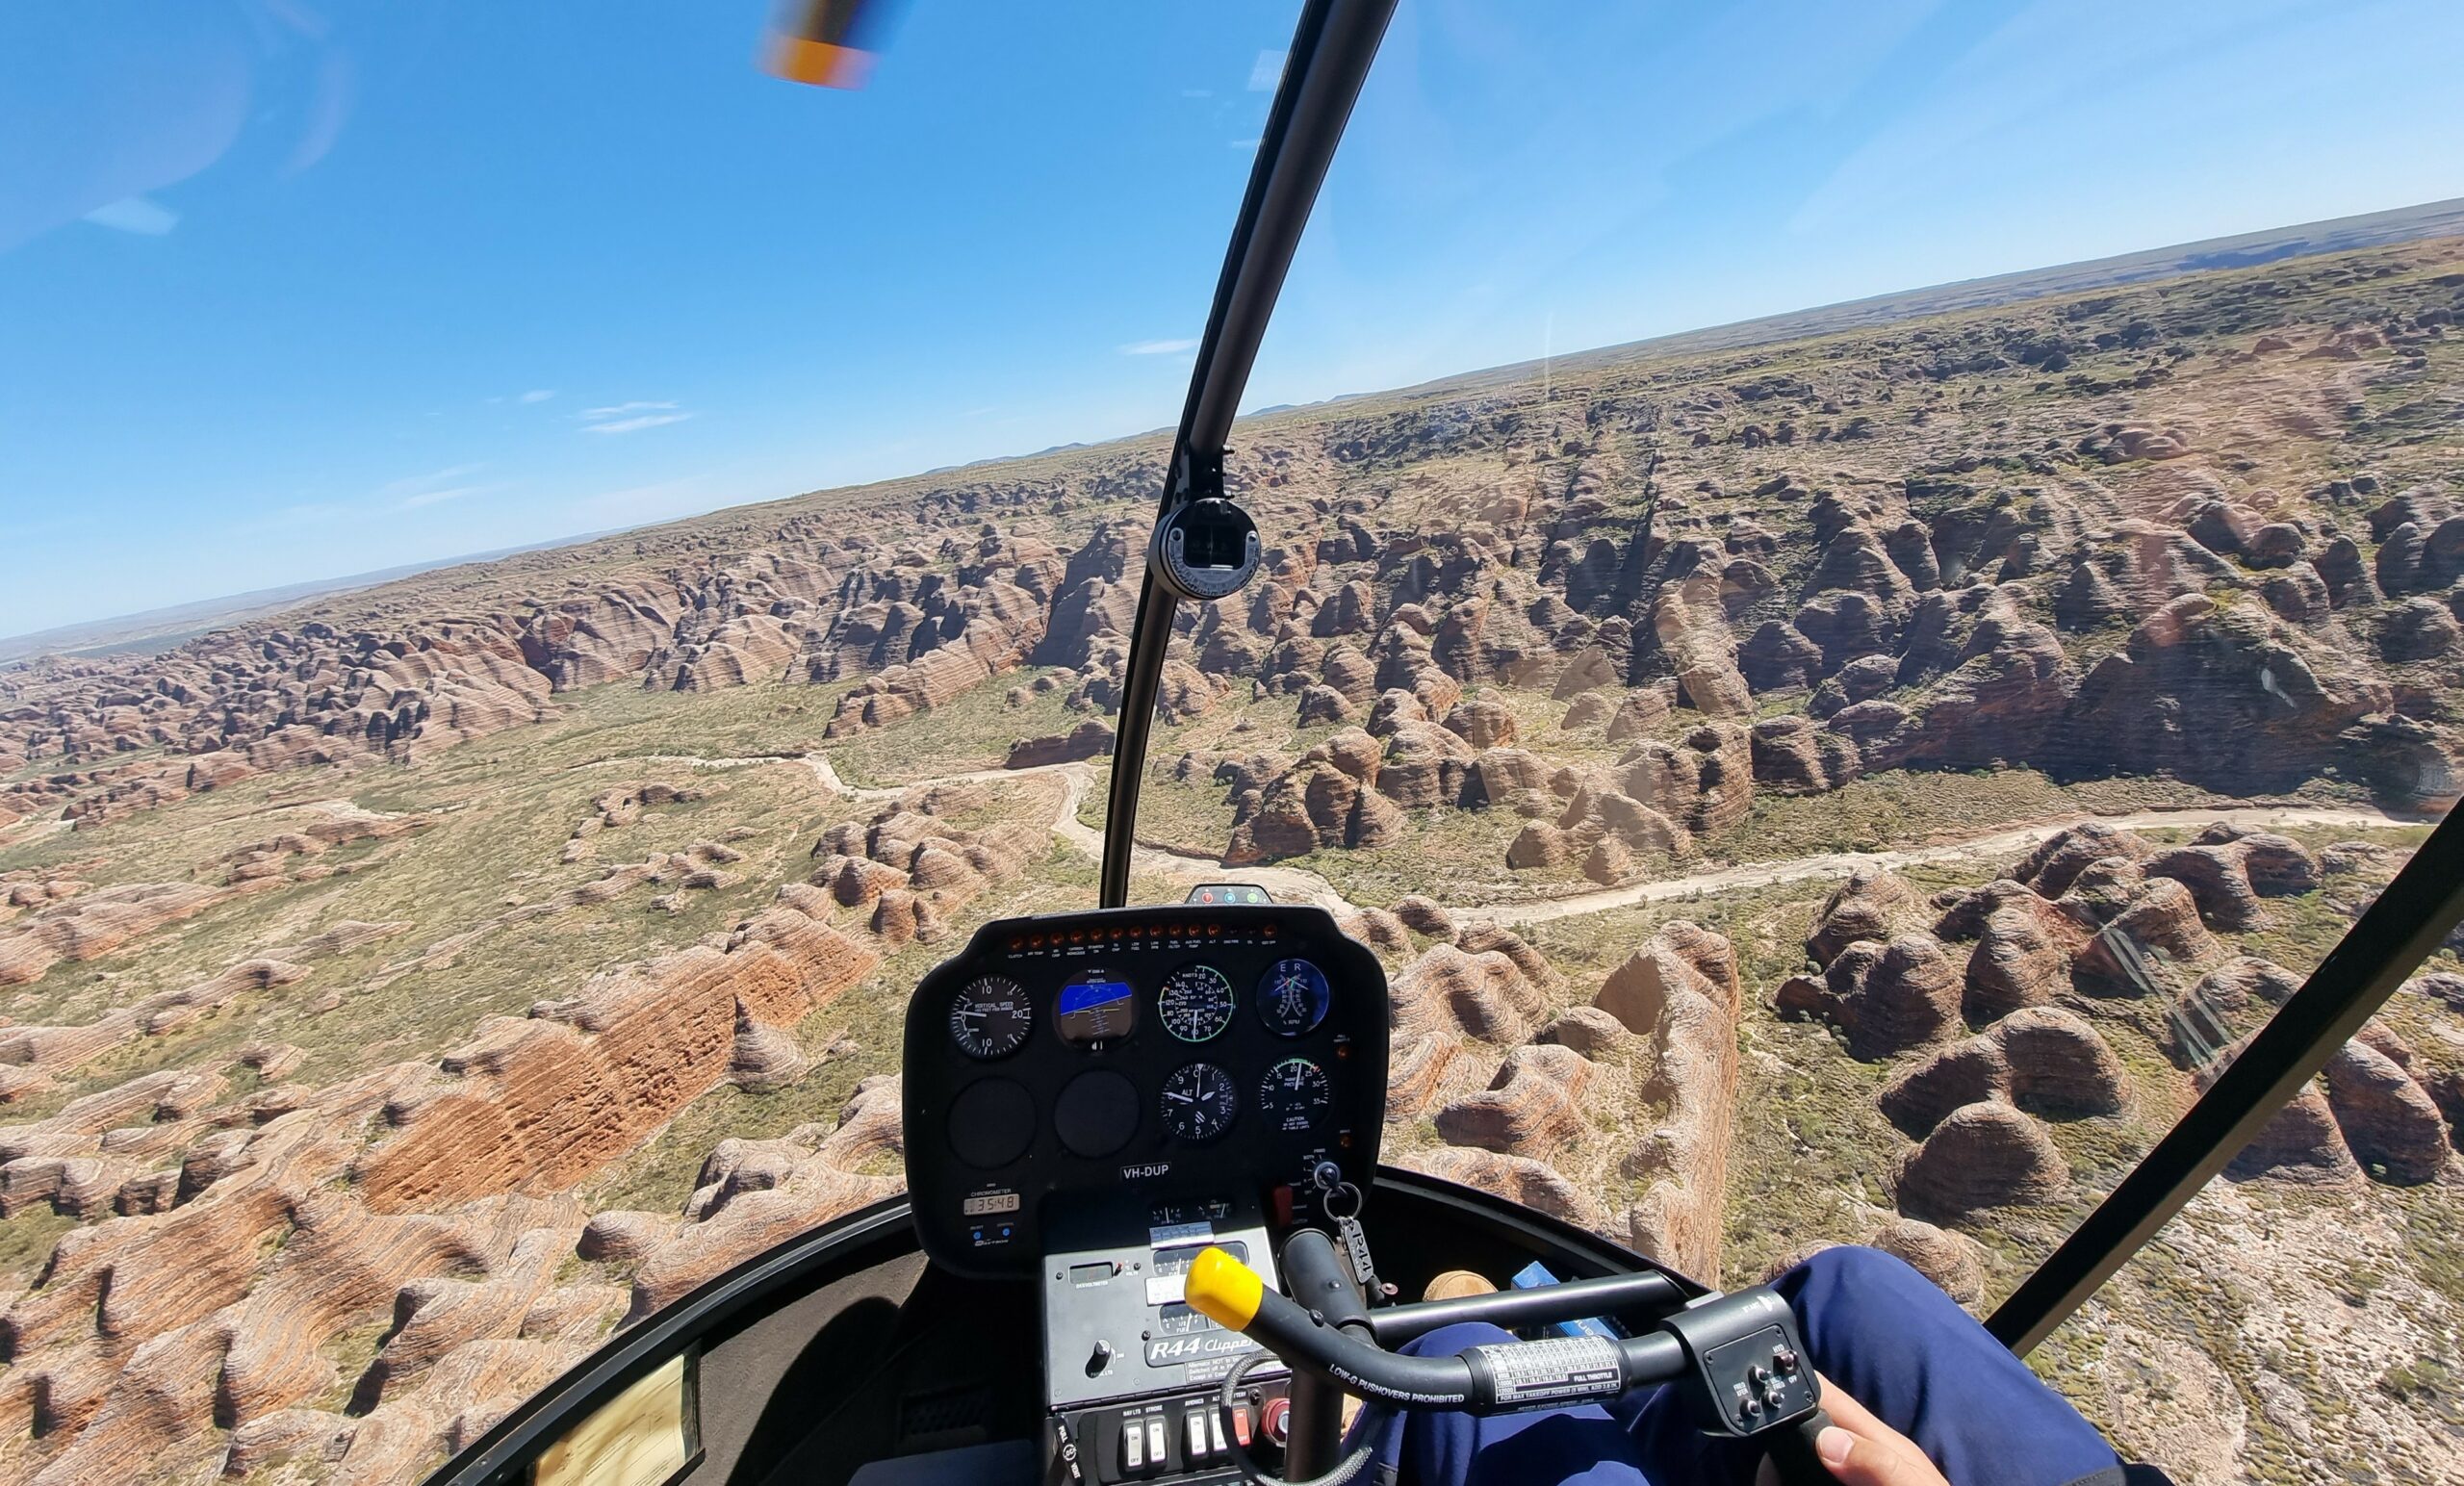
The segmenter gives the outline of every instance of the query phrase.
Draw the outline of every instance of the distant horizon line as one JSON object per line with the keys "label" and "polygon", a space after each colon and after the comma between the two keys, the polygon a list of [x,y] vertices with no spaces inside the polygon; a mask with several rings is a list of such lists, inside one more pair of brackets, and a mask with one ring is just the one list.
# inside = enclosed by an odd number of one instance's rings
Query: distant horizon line
{"label": "distant horizon line", "polygon": [[[1715,347],[1769,344],[1752,337],[1721,342],[1723,334],[1837,315],[1959,291],[2018,286],[2032,280],[2148,261],[2146,273],[2106,281],[2118,286],[2440,237],[2464,236],[2464,195],[2034,268],[1936,283],[1452,372],[1403,385],[1252,409],[1240,415],[1243,420],[1373,397],[1420,392],[1531,367],[1558,366],[1700,338],[1712,339]],[[271,618],[304,603],[434,572],[683,524],[730,510],[874,487],[1146,439],[1171,430],[1161,426],[1105,439],[1065,442],[1032,450],[935,467],[852,485],[815,487],[780,496],[749,498],[680,517],[553,537],[534,542],[348,575],[308,579],[0,636],[0,669],[48,657],[89,654],[156,639],[174,639],[254,618]],[[2347,231],[2392,218],[2420,218],[2418,233],[2311,245],[2308,237],[2287,237],[2322,229]],[[1903,318],[2010,304],[2066,292],[2058,282],[2040,291],[1966,306],[1911,309]],[[2280,249],[2238,262],[2181,262],[2191,255],[2217,257],[2262,244]],[[1816,324],[1775,339],[1797,339],[1834,332]]]}

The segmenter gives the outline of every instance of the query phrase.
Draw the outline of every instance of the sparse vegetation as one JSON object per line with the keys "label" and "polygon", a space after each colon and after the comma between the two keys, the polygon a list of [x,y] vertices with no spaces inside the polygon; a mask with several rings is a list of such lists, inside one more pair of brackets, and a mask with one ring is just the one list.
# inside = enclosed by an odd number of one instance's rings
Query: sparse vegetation
{"label": "sparse vegetation", "polygon": [[[2464,643],[2449,631],[2464,552],[2452,410],[2464,358],[2448,330],[2464,247],[2434,241],[1740,346],[1710,343],[1564,359],[1543,392],[1503,373],[1252,419],[1231,475],[1277,551],[1256,590],[1188,616],[1146,769],[1135,898],[1172,901],[1196,878],[1243,874],[1354,910],[1418,896],[1512,929],[1553,975],[1498,972],[1527,1000],[1388,1130],[1390,1156],[1443,1157],[1445,1113],[1650,945],[1737,959],[1736,1079],[1723,1171],[1677,1167],[1691,1105],[1657,1064],[1698,1051],[1650,1036],[1596,1047],[1594,1093],[1548,1154],[1602,1232],[1643,1243],[1639,1212],[1673,1170],[1711,1211],[1720,1283],[1899,1218],[1912,1137],[1881,1101],[1916,1065],[2000,1021],[1969,1005],[1915,1043],[1878,1049],[1804,1008],[1835,993],[1808,938],[1849,867],[1891,868],[1906,889],[1875,935],[1917,938],[2066,820],[2143,817],[2109,888],[2138,893],[2158,848],[2198,851],[2216,822],[2258,807],[2322,877],[2268,886],[2257,913],[2148,955],[2153,995],[2074,989],[2046,1000],[2109,1054],[2122,1103],[2028,1115],[2065,1181],[1944,1218],[1943,1250],[1974,1263],[1979,1310],[2006,1295],[2197,1097],[2197,1074],[2169,1042],[2169,998],[2236,954],[2306,974],[2420,840],[2464,757]],[[237,1199],[216,1153],[317,1128],[305,1176],[237,1239],[227,1303],[285,1292],[315,1221],[461,1224],[399,1278],[490,1280],[522,1232],[572,1237],[592,1215],[654,1215],[653,1237],[553,1259],[552,1300],[519,1335],[564,1358],[660,1294],[657,1268],[723,1141],[764,1142],[826,1218],[900,1175],[886,1140],[822,1161],[821,1140],[881,1123],[909,986],[985,920],[1091,904],[1110,760],[1072,732],[1115,706],[1136,551],[1162,455],[1153,439],[757,507],[331,599],[147,657],[0,670],[0,1036],[28,1039],[0,1069],[0,1135],[86,1164],[0,1222],[0,1291],[24,1291],[80,1223],[141,1238]],[[2379,1154],[2348,1180],[2218,1182],[2033,1360],[2120,1442],[2194,1479],[2309,1480],[2324,1458],[2426,1479],[2456,1464],[2447,1431],[2464,1425],[2464,1181],[2409,1181]],[[372,1196],[370,1173],[430,1119],[470,1123],[473,1170],[522,1141],[500,1064],[526,1038],[581,1060],[634,976],[688,1001],[680,955],[737,955],[761,923],[815,943],[806,999],[713,998],[691,1032],[720,1054],[741,1031],[776,1078],[706,1055],[586,1169],[490,1174],[451,1200]],[[260,1412],[386,1409],[353,1391],[395,1334],[391,1295],[305,1328],[337,1380]],[[2427,1079],[2464,1073],[2455,1009],[2412,991],[2381,1014]],[[110,940],[32,932],[105,896],[168,886],[197,901]],[[13,1371],[100,1359],[89,1302]],[[0,1441],[0,1462],[27,1473],[78,1447],[76,1429]],[[1382,948],[1398,978],[1426,971],[1450,935],[1394,929]],[[37,1056],[34,1032],[101,1027],[92,1048]],[[103,1122],[55,1122],[80,1099],[135,1089]],[[1450,763],[1399,785],[1406,732]],[[1947,976],[1968,976],[1973,935],[1940,933]],[[1029,777],[1000,773],[1018,743],[1056,760]],[[2234,1037],[2269,1014],[2263,1001],[2218,1013]],[[923,835],[962,864],[925,884]]]}

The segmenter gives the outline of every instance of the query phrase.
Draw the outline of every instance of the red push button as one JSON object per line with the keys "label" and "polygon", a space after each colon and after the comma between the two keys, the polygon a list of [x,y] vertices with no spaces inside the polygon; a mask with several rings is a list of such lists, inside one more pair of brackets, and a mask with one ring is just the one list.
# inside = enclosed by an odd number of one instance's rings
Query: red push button
{"label": "red push button", "polygon": [[1270,1397],[1261,1405],[1260,1426],[1267,1439],[1278,1448],[1287,1442],[1289,1403],[1285,1397]]}

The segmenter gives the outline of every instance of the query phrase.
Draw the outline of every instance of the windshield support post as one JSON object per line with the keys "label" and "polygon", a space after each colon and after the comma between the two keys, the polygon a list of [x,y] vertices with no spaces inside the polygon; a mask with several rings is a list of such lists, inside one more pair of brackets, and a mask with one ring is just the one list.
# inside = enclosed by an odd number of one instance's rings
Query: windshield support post
{"label": "windshield support post", "polygon": [[1182,450],[1178,463],[1183,477],[1170,504],[1177,506],[1207,499],[1223,499],[1226,493],[1224,468],[1229,449],[1219,447],[1209,448]]}
{"label": "windshield support post", "polygon": [[1987,1327],[2015,1352],[2023,1356],[2063,1322],[2205,1187],[2364,1024],[2464,919],[2464,809],[2451,810],[2335,947],[2179,1121],[1992,1314]]}
{"label": "windshield support post", "polygon": [[[1396,0],[1310,0],[1302,11],[1227,250],[1160,499],[1159,518],[1190,500],[1222,493],[1225,448],[1235,412],[1314,202],[1395,9]],[[1149,557],[1124,667],[1103,833],[1099,905],[1107,909],[1125,905],[1135,836],[1136,814],[1162,667],[1176,620],[1177,599],[1153,571]]]}

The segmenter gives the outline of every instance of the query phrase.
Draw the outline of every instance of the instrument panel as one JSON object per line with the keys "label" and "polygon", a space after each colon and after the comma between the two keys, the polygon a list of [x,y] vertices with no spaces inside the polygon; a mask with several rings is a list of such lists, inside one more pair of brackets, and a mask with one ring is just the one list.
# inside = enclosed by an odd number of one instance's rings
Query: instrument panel
{"label": "instrument panel", "polygon": [[932,1258],[963,1274],[1023,1276],[1036,1270],[1052,1207],[1075,1196],[1131,1194],[1150,1204],[1238,1190],[1278,1223],[1314,1212],[1311,1173],[1325,1161],[1365,1188],[1374,1167],[1382,1126],[1389,1014],[1384,975],[1373,954],[1342,935],[1324,910],[1272,905],[1173,906],[993,921],[922,981],[909,1006],[904,1053],[908,1179],[921,1239]]}

